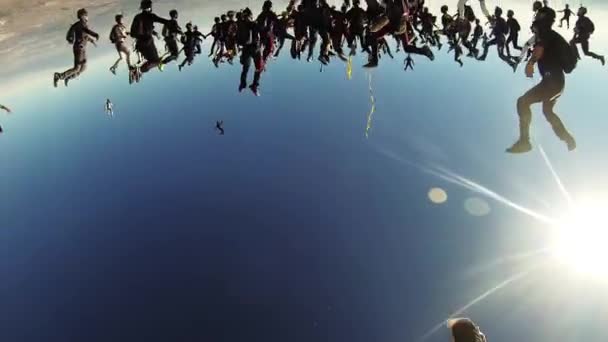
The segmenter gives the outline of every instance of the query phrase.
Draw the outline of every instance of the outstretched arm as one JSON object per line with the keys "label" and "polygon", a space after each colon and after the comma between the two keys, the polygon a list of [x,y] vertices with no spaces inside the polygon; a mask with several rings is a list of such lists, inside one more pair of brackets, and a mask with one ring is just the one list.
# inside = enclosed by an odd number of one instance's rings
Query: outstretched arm
{"label": "outstretched arm", "polygon": [[1,109],[7,112],[7,113],[11,113],[12,111],[7,107],[3,105],[0,105],[0,109]]}

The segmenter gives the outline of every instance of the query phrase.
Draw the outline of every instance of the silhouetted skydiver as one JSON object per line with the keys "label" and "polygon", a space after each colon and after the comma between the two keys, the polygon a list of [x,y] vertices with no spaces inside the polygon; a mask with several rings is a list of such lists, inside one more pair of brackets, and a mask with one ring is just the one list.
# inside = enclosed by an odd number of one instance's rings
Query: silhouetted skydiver
{"label": "silhouetted skydiver", "polygon": [[564,13],[564,16],[560,19],[560,23],[559,28],[563,27],[563,22],[566,21],[568,30],[569,28],[570,22],[570,18],[573,13],[568,4],[566,4],[564,9],[557,12]]}
{"label": "silhouetted skydiver", "polygon": [[506,63],[512,67],[515,70],[517,64],[504,54],[504,51],[506,40],[505,36],[508,31],[508,27],[506,22],[502,16],[502,10],[500,7],[496,7],[495,11],[494,22],[494,26],[492,32],[493,38],[488,42],[484,44],[484,54],[477,59],[482,60],[482,61],[486,59],[490,46],[496,45],[499,57]]}
{"label": "silhouetted skydiver", "polygon": [[162,60],[160,65],[167,64],[178,59],[179,55],[180,49],[178,45],[178,36],[181,36],[183,34],[182,30],[177,21],[178,17],[178,11],[174,9],[169,12],[170,18],[171,18],[168,23],[163,26],[162,33],[166,46],[169,55]]}
{"label": "silhouetted skydiver", "polygon": [[196,38],[195,51],[196,54],[201,54],[202,52],[202,43],[205,38],[205,35],[200,32],[198,28],[199,27],[195,25],[193,29],[194,34]]}
{"label": "silhouetted skydiver", "polygon": [[290,18],[294,23],[293,32],[294,30],[294,39],[291,46],[290,52],[293,59],[299,58],[300,60],[302,51],[303,51],[305,42],[307,38],[307,27],[306,14],[304,10],[304,6],[300,4],[295,11],[291,14]]}
{"label": "silhouetted skydiver", "polygon": [[486,342],[486,338],[479,328],[474,322],[467,318],[448,319],[448,327],[451,331],[452,338],[453,342]]}
{"label": "silhouetted skydiver", "polygon": [[158,23],[166,25],[171,21],[158,16],[152,12],[152,0],[141,0],[141,12],[135,16],[132,23],[130,32],[132,37],[136,40],[136,49],[143,57],[145,61],[140,67],[140,71],[144,73],[155,67],[157,67],[161,62],[154,40],[154,24]]}
{"label": "silhouetted skydiver", "polygon": [[260,96],[259,89],[259,85],[263,64],[262,55],[260,49],[260,36],[257,24],[253,19],[251,10],[247,8],[242,11],[242,21],[238,23],[237,40],[238,44],[242,46],[241,55],[242,72],[240,80],[239,91],[242,91],[247,85],[247,76],[253,60],[255,68],[253,83],[249,87],[256,96]]}
{"label": "silhouetted skydiver", "polygon": [[511,56],[509,45],[512,44],[514,49],[518,50],[522,50],[518,43],[519,32],[521,28],[518,22],[514,17],[514,13],[512,10],[508,10],[507,15],[508,18],[506,22],[509,30],[509,35],[505,44],[506,51],[508,56]]}
{"label": "silhouetted skydiver", "polygon": [[277,16],[272,9],[272,1],[266,0],[263,4],[262,11],[258,16],[256,21],[259,27],[261,41],[261,45],[263,48],[263,53],[262,55],[264,63],[267,63],[269,57],[273,55],[274,51],[275,38],[274,33],[274,28],[278,21],[278,17]]}
{"label": "silhouetted skydiver", "polygon": [[224,135],[225,133],[223,126],[224,123],[223,120],[219,120],[221,121],[216,121],[216,129],[219,133],[219,135]]}
{"label": "silhouetted skydiver", "polygon": [[[77,10],[78,22],[74,23],[67,32],[66,39],[69,43],[73,45],[74,63],[73,67],[61,73],[55,73],[53,83],[56,88],[59,80],[64,80],[65,85],[68,85],[69,80],[76,78],[86,70],[87,59],[86,54],[86,46],[88,41],[96,45],[95,41],[99,39],[99,35],[88,28],[88,14],[85,8]],[[95,37],[94,41],[91,37]]]}
{"label": "silhouetted skydiver", "polygon": [[347,42],[351,50],[350,54],[351,56],[356,54],[356,48],[357,46],[356,41],[358,37],[362,48],[366,46],[364,38],[364,23],[366,15],[365,11],[360,7],[360,0],[353,0],[353,7],[347,11],[346,16],[348,23]]}
{"label": "silhouetted skydiver", "polygon": [[216,52],[215,49],[218,44],[219,39],[220,35],[220,26],[221,22],[219,17],[214,18],[214,24],[210,32],[207,36],[211,35],[213,37],[213,41],[210,50],[209,57],[213,56]]}
{"label": "silhouetted skydiver", "polygon": [[113,117],[114,113],[114,109],[113,111],[114,106],[110,99],[106,99],[105,105],[104,107],[106,114],[112,117]]}
{"label": "silhouetted skydiver", "polygon": [[404,70],[407,71],[409,67],[413,72],[415,63],[414,61],[411,57],[410,54],[408,54],[404,62],[405,63],[405,67]]}
{"label": "silhouetted skydiver", "polygon": [[274,28],[274,34],[278,41],[278,46],[276,51],[273,57],[278,57],[285,43],[286,39],[293,40],[295,39],[294,36],[289,33],[288,34],[288,30],[290,19],[288,12],[284,11],[281,15],[276,24]]}
{"label": "silhouetted skydiver", "polygon": [[541,2],[539,1],[535,1],[532,8],[534,13],[534,17],[532,25],[532,31],[535,32],[531,38],[527,40],[522,49],[522,51],[518,59],[517,58],[519,64],[524,60],[526,56],[529,58],[531,54],[532,49],[537,40],[536,34],[540,33],[544,33],[550,31],[555,21],[556,15],[555,11]]}
{"label": "silhouetted skydiver", "polygon": [[579,59],[580,59],[580,55],[576,46],[576,44],[580,44],[585,55],[591,57],[600,61],[602,65],[605,65],[605,57],[597,54],[593,52],[589,51],[589,38],[593,33],[595,29],[593,22],[587,17],[586,18],[587,10],[585,7],[580,7],[577,14],[578,18],[574,28],[575,35],[571,41],[571,45],[575,48]]}
{"label": "silhouetted skydiver", "polygon": [[229,23],[227,23],[228,18],[226,14],[222,14],[220,17],[221,21],[219,25],[219,48],[215,58],[214,56],[214,63],[216,67],[218,66],[218,62],[225,53],[225,43],[226,37],[228,34],[228,29]]}
{"label": "silhouetted skydiver", "polygon": [[185,58],[182,63],[177,67],[181,71],[186,64],[190,65],[193,63],[196,52],[196,45],[198,37],[196,33],[193,31],[193,27],[192,23],[186,23],[186,30],[182,36],[183,50],[184,50]]}
{"label": "silhouetted skydiver", "polygon": [[[320,5],[318,8],[313,21],[316,25],[316,29],[321,39],[321,45],[319,53],[319,61],[324,64],[328,64],[329,60],[331,41],[331,32],[332,22],[331,9],[328,4],[326,0],[320,0]],[[312,51],[311,49],[309,52],[309,56]]]}
{"label": "silhouetted skydiver", "polygon": [[[7,107],[3,105],[0,105],[0,109],[6,111],[7,114],[10,114],[12,111]],[[3,131],[1,124],[0,127],[0,133],[4,132]]]}
{"label": "silhouetted skydiver", "polygon": [[532,149],[529,132],[532,115],[530,106],[536,103],[542,103],[543,112],[558,138],[566,143],[569,150],[575,150],[576,142],[554,111],[554,107],[558,99],[562,94],[565,84],[565,78],[562,52],[563,47],[568,48],[568,43],[558,33],[551,29],[547,31],[539,31],[535,29],[537,40],[532,56],[526,67],[526,77],[532,77],[534,72],[534,65],[538,62],[538,68],[542,78],[541,82],[517,100],[517,109],[519,117],[519,125],[520,135],[518,141],[506,151],[510,153],[525,153]]}
{"label": "silhouetted skydiver", "polygon": [[347,33],[348,23],[346,16],[347,7],[343,5],[340,11],[336,10],[332,10],[332,23],[330,32],[331,36],[331,42],[333,49],[338,55],[342,60],[346,61],[347,59],[342,47],[344,39]]}
{"label": "silhouetted skydiver", "polygon": [[[473,34],[472,43],[472,45],[476,50],[478,45],[479,40],[483,37],[484,32],[482,24],[481,24],[479,18],[475,20],[476,25]],[[473,56],[470,53],[469,56]]]}
{"label": "silhouetted skydiver", "polygon": [[127,64],[129,69],[133,68],[130,57],[131,52],[126,41],[128,34],[126,27],[123,23],[123,14],[115,15],[116,24],[112,28],[110,34],[110,40],[115,46],[119,56],[118,60],[110,67],[110,71],[116,76],[116,70],[119,64],[123,59],[123,54],[125,55]]}
{"label": "silhouetted skydiver", "polygon": [[234,58],[238,52],[236,37],[238,29],[238,24],[235,20],[236,12],[231,10],[227,12],[226,17],[226,21],[222,25],[223,47],[214,60],[214,63],[217,68],[219,62],[226,58],[229,64],[232,64]]}

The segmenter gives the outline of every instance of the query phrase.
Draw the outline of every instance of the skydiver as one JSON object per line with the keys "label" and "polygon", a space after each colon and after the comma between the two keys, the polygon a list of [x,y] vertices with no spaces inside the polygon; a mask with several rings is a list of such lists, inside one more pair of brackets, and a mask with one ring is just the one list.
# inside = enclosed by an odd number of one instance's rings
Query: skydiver
{"label": "skydiver", "polygon": [[471,320],[466,318],[449,319],[447,323],[449,329],[451,330],[453,342],[486,342],[486,337],[481,331],[479,327]]}
{"label": "skydiver", "polygon": [[194,34],[196,38],[195,51],[195,52],[197,55],[202,53],[202,43],[205,38],[206,38],[205,35],[200,32],[198,27],[196,24],[193,29]]}
{"label": "skydiver", "polygon": [[348,27],[348,22],[346,17],[347,7],[345,3],[338,12],[338,10],[332,10],[331,14],[332,16],[332,22],[330,32],[333,50],[337,53],[340,59],[346,62],[347,58],[342,48],[344,37],[346,36]]}
{"label": "skydiver", "polygon": [[578,18],[574,30],[575,34],[573,38],[570,43],[575,49],[579,59],[580,59],[580,55],[576,46],[576,44],[580,44],[585,55],[591,57],[600,61],[602,65],[605,65],[605,57],[597,54],[593,52],[589,51],[589,38],[593,33],[595,29],[593,22],[587,16],[586,18],[587,11],[586,7],[580,7],[577,14]]}
{"label": "skydiver", "polygon": [[538,30],[537,23],[533,26],[537,39],[532,56],[526,66],[526,77],[532,78],[534,71],[534,66],[537,62],[542,81],[517,100],[517,109],[519,117],[519,139],[506,152],[511,153],[525,153],[532,149],[529,132],[532,115],[530,105],[541,102],[545,117],[551,125],[554,132],[559,139],[565,142],[570,152],[576,148],[575,140],[554,111],[555,104],[564,91],[565,81],[563,55],[565,51],[559,49],[565,45],[568,51],[568,44],[563,37],[553,30]]}
{"label": "skydiver", "polygon": [[223,135],[225,134],[223,126],[224,123],[223,120],[219,120],[221,121],[216,121],[216,129],[219,133],[219,135]]}
{"label": "skydiver", "polygon": [[281,16],[277,22],[274,31],[278,41],[278,47],[273,57],[278,57],[285,43],[286,39],[293,40],[295,39],[294,36],[288,33],[288,29],[290,22],[290,18],[289,13],[286,11],[281,14]]}
{"label": "skydiver", "polygon": [[114,116],[114,112],[113,110],[114,106],[110,99],[106,99],[105,105],[104,109],[105,107],[106,114],[112,117]]}
{"label": "skydiver", "polygon": [[[0,109],[6,111],[7,114],[9,114],[13,112],[7,107],[3,105],[0,105]],[[1,124],[0,127],[0,133],[3,133],[3,130]]]}
{"label": "skydiver", "polygon": [[274,28],[278,21],[278,17],[277,16],[272,9],[273,4],[271,0],[267,0],[263,2],[262,11],[257,18],[256,21],[259,27],[260,39],[261,39],[260,43],[263,48],[263,52],[262,57],[265,64],[268,60],[269,56],[274,55],[274,47],[275,41],[274,32]]}
{"label": "skydiver", "polygon": [[404,62],[405,62],[405,66],[404,71],[407,71],[408,69],[409,67],[413,72],[415,63],[414,61],[411,57],[410,54],[408,54]]}
{"label": "skydiver", "polygon": [[504,51],[506,40],[505,36],[508,31],[508,27],[506,22],[502,16],[502,10],[499,6],[495,8],[494,22],[494,26],[492,31],[493,39],[488,42],[484,44],[484,54],[477,59],[482,61],[486,59],[490,46],[496,45],[499,57],[508,64],[515,70],[517,64],[504,54]]}
{"label": "skydiver", "polygon": [[[483,27],[481,24],[479,19],[475,19],[476,26],[475,27],[473,34],[472,43],[471,41],[472,45],[476,50],[480,39],[481,38],[482,38],[484,34]],[[474,55],[470,54],[469,55],[469,56],[474,57]]]}
{"label": "skydiver", "polygon": [[357,38],[359,39],[362,49],[367,45],[364,38],[364,28],[365,12],[360,6],[360,0],[353,0],[353,7],[347,11],[346,16],[348,23],[348,27],[347,42],[351,50],[350,55],[352,56],[356,54]]}
{"label": "skydiver", "polygon": [[305,42],[307,38],[307,26],[306,15],[304,7],[302,4],[298,5],[296,10],[294,10],[290,17],[294,24],[293,25],[294,39],[291,46],[290,53],[293,59],[301,59],[301,54],[304,48]]}
{"label": "skydiver", "polygon": [[508,55],[511,56],[509,45],[512,43],[514,49],[522,51],[522,48],[518,44],[518,40],[519,32],[521,28],[518,22],[514,17],[514,13],[512,10],[508,10],[507,15],[508,18],[506,23],[509,29],[509,35],[505,44],[505,47]]}
{"label": "skydiver", "polygon": [[567,25],[567,27],[569,30],[570,18],[573,13],[568,4],[566,4],[564,9],[557,12],[562,13],[564,13],[564,15],[560,20],[559,28],[563,27],[563,22],[566,21]]}
{"label": "skydiver", "polygon": [[190,22],[186,24],[186,30],[182,36],[183,50],[185,55],[185,59],[183,61],[178,67],[180,72],[186,64],[190,65],[193,63],[196,52],[196,44],[198,37],[193,30],[193,26]]}
{"label": "skydiver", "polygon": [[136,41],[136,49],[142,55],[145,60],[137,72],[137,74],[147,72],[153,68],[158,66],[161,62],[157,49],[154,42],[154,36],[156,32],[154,30],[154,24],[158,23],[166,25],[171,21],[158,16],[152,12],[152,0],[142,0],[140,6],[141,12],[134,17],[131,27],[130,34]]}
{"label": "skydiver", "polygon": [[[83,8],[77,11],[78,22],[74,23],[67,32],[66,39],[69,43],[73,45],[74,62],[74,66],[62,73],[55,73],[53,81],[55,88],[59,80],[64,80],[65,85],[67,86],[69,81],[77,77],[85,71],[87,62],[86,51],[87,42],[91,42],[96,47],[95,41],[99,40],[99,35],[88,28],[88,12]],[[94,41],[92,37],[96,38]]]}
{"label": "skydiver", "polygon": [[119,57],[118,59],[109,70],[116,76],[116,70],[119,64],[123,59],[123,54],[125,55],[127,64],[130,71],[133,67],[130,57],[131,56],[131,52],[126,41],[128,34],[126,27],[123,23],[123,14],[119,14],[115,16],[116,23],[113,27],[110,34],[110,40],[115,46]]}
{"label": "skydiver", "polygon": [[161,64],[158,65],[162,71],[162,66],[178,59],[180,51],[178,44],[178,36],[183,34],[182,30],[177,21],[179,15],[177,10],[174,9],[169,12],[170,18],[168,23],[163,26],[162,33],[168,52],[168,56],[161,60]]}
{"label": "skydiver", "polygon": [[247,75],[253,61],[255,69],[253,82],[249,87],[252,92],[257,96],[260,96],[259,87],[260,78],[263,66],[263,62],[260,45],[260,36],[257,24],[253,19],[252,13],[249,8],[245,8],[242,13],[242,20],[238,26],[237,41],[240,46],[242,46],[241,55],[241,59],[242,69],[239,88],[240,91],[247,87]]}
{"label": "skydiver", "polygon": [[213,38],[213,40],[208,57],[210,57],[214,55],[215,51],[215,49],[219,41],[220,33],[220,24],[221,22],[219,17],[215,17],[214,22],[214,24],[209,34],[206,35],[207,38],[210,34]]}

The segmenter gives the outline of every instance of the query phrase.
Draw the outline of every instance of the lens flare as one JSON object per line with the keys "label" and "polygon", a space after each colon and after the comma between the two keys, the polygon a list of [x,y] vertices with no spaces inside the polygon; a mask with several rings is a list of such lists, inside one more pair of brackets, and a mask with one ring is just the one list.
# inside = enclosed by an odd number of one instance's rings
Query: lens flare
{"label": "lens flare", "polygon": [[557,225],[557,237],[554,249],[554,254],[560,262],[578,272],[586,274],[593,277],[600,277],[608,280],[608,201],[587,201],[576,204],[560,219]]}

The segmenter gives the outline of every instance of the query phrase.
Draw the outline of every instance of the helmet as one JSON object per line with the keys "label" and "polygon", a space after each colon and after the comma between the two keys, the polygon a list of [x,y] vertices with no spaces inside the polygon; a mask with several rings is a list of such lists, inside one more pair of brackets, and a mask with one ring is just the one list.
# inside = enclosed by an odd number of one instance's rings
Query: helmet
{"label": "helmet", "polygon": [[82,8],[77,11],[77,16],[80,20],[83,17],[88,15],[88,13],[86,9]]}
{"label": "helmet", "polygon": [[543,7],[543,3],[542,5],[541,1],[535,1],[533,4],[533,11],[537,11]]}
{"label": "helmet", "polygon": [[227,17],[230,18],[234,18],[235,14],[236,14],[235,11],[231,10],[227,12]]}
{"label": "helmet", "polygon": [[263,5],[263,10],[269,10],[271,9],[273,4],[272,5],[272,1],[268,0],[266,0]]}
{"label": "helmet", "polygon": [[189,30],[193,28],[191,27],[193,26],[191,22],[189,22],[186,24],[186,28]]}
{"label": "helmet", "polygon": [[507,15],[507,16],[511,17],[514,16],[514,11],[512,10],[508,10]]}
{"label": "helmet", "polygon": [[583,6],[581,6],[578,10],[578,15],[583,15],[583,16],[587,14],[587,8]]}
{"label": "helmet", "polygon": [[115,21],[118,22],[122,20],[123,19],[123,15],[121,14],[117,14],[115,17]]}
{"label": "helmet", "polygon": [[441,5],[441,12],[443,13],[447,13],[449,8],[448,7],[447,5],[443,5],[442,7]]}
{"label": "helmet", "polygon": [[244,9],[242,13],[243,13],[244,16],[251,16],[252,14],[252,12],[248,7]]}
{"label": "helmet", "polygon": [[144,10],[151,9],[152,7],[152,0],[142,0],[140,5],[140,9]]}
{"label": "helmet", "polygon": [[178,17],[178,11],[174,9],[169,12],[170,17],[174,19]]}
{"label": "helmet", "polygon": [[498,16],[502,15],[503,12],[502,8],[498,7],[496,7],[495,10],[495,15]]}

